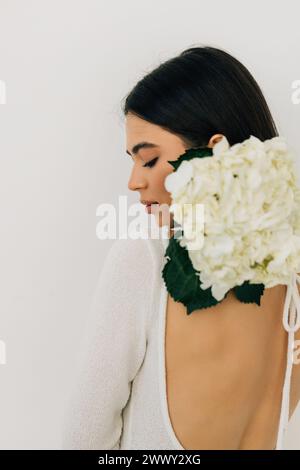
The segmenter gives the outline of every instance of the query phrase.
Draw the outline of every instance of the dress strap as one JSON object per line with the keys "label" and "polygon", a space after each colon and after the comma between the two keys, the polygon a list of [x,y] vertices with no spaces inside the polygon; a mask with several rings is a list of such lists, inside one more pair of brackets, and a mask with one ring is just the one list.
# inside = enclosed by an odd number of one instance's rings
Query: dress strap
{"label": "dress strap", "polygon": [[294,347],[294,335],[300,326],[300,297],[297,285],[297,280],[300,284],[300,276],[293,272],[291,282],[288,284],[283,313],[283,325],[288,334],[287,364],[282,395],[281,411],[280,416],[279,429],[277,439],[276,450],[281,450],[283,447],[284,435],[288,425],[289,417],[290,388],[293,363]]}

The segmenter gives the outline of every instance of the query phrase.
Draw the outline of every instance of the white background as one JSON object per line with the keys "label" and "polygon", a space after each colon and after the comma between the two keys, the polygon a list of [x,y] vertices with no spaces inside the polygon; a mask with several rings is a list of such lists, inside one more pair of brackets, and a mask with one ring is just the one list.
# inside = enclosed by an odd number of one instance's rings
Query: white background
{"label": "white background", "polygon": [[[0,262],[0,339],[6,342],[7,363],[0,366],[0,448],[5,449],[60,449],[60,428],[65,396],[74,373],[74,360],[98,275],[111,240],[101,241],[96,237],[96,207],[103,202],[117,203],[119,195],[129,195],[129,202],[138,202],[138,194],[129,194],[127,183],[131,168],[131,159],[125,154],[126,140],[120,102],[139,78],[163,61],[192,46],[207,45],[224,48],[242,62],[255,77],[262,89],[280,131],[300,155],[299,134],[300,106],[292,103],[292,82],[300,79],[300,6],[298,1],[237,1],[217,2],[182,0],[153,1],[39,0],[0,0],[0,79],[6,82],[7,103],[0,106],[0,213],[1,217]],[[300,405],[291,422],[285,447],[300,449]]]}

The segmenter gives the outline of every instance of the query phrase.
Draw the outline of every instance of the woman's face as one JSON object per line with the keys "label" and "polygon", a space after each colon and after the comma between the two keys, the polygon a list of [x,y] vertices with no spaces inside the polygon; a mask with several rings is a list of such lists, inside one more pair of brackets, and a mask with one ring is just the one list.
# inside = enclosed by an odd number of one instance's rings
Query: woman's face
{"label": "woman's face", "polygon": [[[149,201],[159,203],[151,206],[151,213],[155,215],[156,222],[159,226],[166,225],[173,228],[173,214],[168,212],[168,207],[172,204],[170,194],[165,188],[164,183],[166,176],[173,171],[173,167],[168,161],[177,160],[188,148],[180,138],[172,133],[165,130],[159,126],[148,122],[128,112],[125,120],[126,134],[127,140],[126,145],[127,153],[130,154],[133,161],[133,168],[128,183],[128,188],[133,191],[139,191],[139,197],[140,201]],[[219,140],[222,136],[221,134],[215,134],[210,140],[208,146],[212,145]],[[164,204],[159,211],[159,207]]]}
{"label": "woman's face", "polygon": [[[139,191],[139,197],[140,201],[147,201],[156,202],[160,205],[165,203],[167,209],[171,204],[171,199],[170,194],[165,188],[164,183],[166,176],[173,171],[173,166],[166,160],[177,160],[179,156],[185,152],[186,148],[181,139],[175,135],[154,124],[148,122],[132,114],[128,113],[126,117],[127,152],[131,155],[133,162],[133,166],[128,183],[128,188],[133,191]],[[158,205],[154,203],[149,210],[155,215],[158,226],[166,225],[167,219],[172,226],[173,222],[171,213],[168,213],[169,217],[163,220],[161,212]],[[134,147],[142,143],[144,146],[135,151]],[[149,147],[149,143],[154,146]],[[148,147],[144,144],[147,143]]]}

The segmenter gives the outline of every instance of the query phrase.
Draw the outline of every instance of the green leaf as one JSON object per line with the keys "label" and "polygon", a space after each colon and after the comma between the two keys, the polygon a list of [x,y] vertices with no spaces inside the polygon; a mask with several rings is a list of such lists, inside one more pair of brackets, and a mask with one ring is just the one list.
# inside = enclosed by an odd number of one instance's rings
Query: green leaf
{"label": "green leaf", "polygon": [[180,164],[185,160],[190,160],[194,158],[201,158],[211,156],[213,155],[213,151],[212,148],[206,147],[200,147],[198,148],[193,148],[186,150],[184,154],[180,155],[178,159],[174,161],[167,161],[174,167],[175,171],[176,171]]}
{"label": "green leaf", "polygon": [[168,291],[174,300],[183,303],[187,308],[187,315],[191,314],[195,310],[210,307],[219,303],[211,294],[211,288],[204,290],[200,288],[199,271],[195,270],[189,257],[187,249],[179,244],[179,239],[172,237],[169,241],[165,254],[167,261],[163,269],[162,273],[165,284]]}
{"label": "green leaf", "polygon": [[[188,254],[188,250],[179,243],[180,239],[172,237],[170,240],[164,256],[167,260],[162,271],[162,276],[166,286],[167,290],[175,301],[183,303],[187,309],[187,315],[191,314],[194,310],[208,308],[220,303],[211,293],[211,287],[205,290],[201,289],[199,277],[200,272],[194,269]],[[264,284],[251,284],[246,280],[242,285],[232,288],[237,299],[244,303],[255,303],[260,306],[260,298],[264,291]],[[224,296],[225,299],[229,291]]]}
{"label": "green leaf", "polygon": [[233,290],[238,300],[245,303],[255,303],[260,306],[260,298],[264,291],[264,284],[250,284],[249,281],[245,281],[242,285],[233,287]]}

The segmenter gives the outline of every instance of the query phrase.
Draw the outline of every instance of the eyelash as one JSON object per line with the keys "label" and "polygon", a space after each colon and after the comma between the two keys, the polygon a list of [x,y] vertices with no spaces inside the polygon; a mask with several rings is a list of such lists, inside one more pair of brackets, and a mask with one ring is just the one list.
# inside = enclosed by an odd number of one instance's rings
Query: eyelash
{"label": "eyelash", "polygon": [[154,166],[158,158],[159,157],[155,157],[155,158],[143,165],[143,167],[150,167],[150,168]]}

